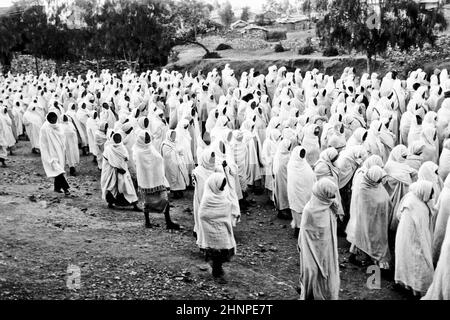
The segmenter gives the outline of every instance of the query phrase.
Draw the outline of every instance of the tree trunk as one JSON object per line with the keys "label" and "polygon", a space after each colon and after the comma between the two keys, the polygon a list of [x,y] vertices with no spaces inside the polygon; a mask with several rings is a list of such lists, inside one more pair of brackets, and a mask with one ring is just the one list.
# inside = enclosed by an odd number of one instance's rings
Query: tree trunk
{"label": "tree trunk", "polygon": [[185,40],[186,43],[189,43],[197,45],[203,48],[206,52],[206,54],[209,54],[210,52],[208,48],[204,45],[199,42],[195,41]]}

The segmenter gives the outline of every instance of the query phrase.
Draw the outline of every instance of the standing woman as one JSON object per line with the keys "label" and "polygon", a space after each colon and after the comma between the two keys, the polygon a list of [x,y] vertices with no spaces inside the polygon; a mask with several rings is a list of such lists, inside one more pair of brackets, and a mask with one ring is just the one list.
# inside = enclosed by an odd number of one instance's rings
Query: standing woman
{"label": "standing woman", "polygon": [[73,124],[69,119],[67,115],[64,114],[62,117],[63,119],[61,126],[62,126],[65,137],[65,149],[67,164],[69,165],[70,175],[72,176],[76,176],[76,171],[75,166],[79,164],[80,161],[78,145],[78,138],[76,130]]}
{"label": "standing woman", "polygon": [[186,167],[185,163],[183,162],[182,151],[178,149],[175,142],[176,140],[176,135],[177,135],[175,130],[169,130],[166,135],[166,139],[162,144],[161,149],[161,153],[164,159],[165,169],[165,175],[169,183],[170,187],[170,191],[174,193],[174,198],[177,199],[183,197],[183,192],[186,188],[189,181],[188,173]]}
{"label": "standing woman", "polygon": [[287,165],[287,190],[289,205],[293,218],[291,226],[295,231],[294,235],[297,239],[300,228],[302,213],[306,203],[310,200],[312,192],[311,186],[316,182],[316,177],[313,170],[306,160],[306,149],[301,146],[296,146],[291,153],[290,159]]}
{"label": "standing woman", "polygon": [[200,227],[200,222],[198,212],[202,197],[204,193],[206,180],[211,176],[214,172],[219,170],[216,166],[216,160],[215,153],[212,148],[204,149],[199,159],[199,165],[192,172],[194,185],[195,186],[193,200],[194,229],[194,235],[197,239],[197,245],[198,243],[198,239],[202,239],[202,233]]}
{"label": "standing woman", "polygon": [[337,220],[337,210],[336,195],[338,191],[337,185],[328,178],[323,178],[314,184],[311,198],[304,208],[298,241],[298,248],[300,252],[300,277],[301,299],[306,300],[338,300],[340,284],[338,255]]}
{"label": "standing woman", "polygon": [[200,227],[202,231],[202,237],[198,239],[199,248],[205,250],[207,259],[212,261],[212,275],[222,284],[226,283],[222,266],[224,262],[228,262],[235,253],[236,243],[234,237],[232,223],[232,205],[226,193],[229,191],[224,173],[214,173],[206,180],[204,193],[199,208],[199,213]]}
{"label": "standing woman", "polygon": [[28,107],[26,111],[23,116],[23,123],[25,127],[25,130],[30,141],[32,149],[32,153],[38,153],[39,147],[39,132],[41,127],[43,123],[43,119],[40,114],[38,110],[37,100],[34,100]]}
{"label": "standing woman", "polygon": [[425,300],[450,300],[450,238],[450,219],[449,219],[446,226],[445,238],[443,239],[441,253],[442,253],[438,260],[436,269],[434,274],[432,283],[428,290],[426,294],[422,299]]}
{"label": "standing woman", "polygon": [[13,132],[13,123],[8,113],[8,109],[4,106],[0,106],[0,161],[4,167],[5,165],[5,161],[8,155],[8,150],[11,154],[11,148],[15,145],[16,141]]}
{"label": "standing woman", "polygon": [[402,201],[396,213],[399,221],[395,243],[395,282],[409,290],[416,296],[423,296],[427,291],[432,281],[434,271],[432,257],[432,248],[431,211],[427,203],[433,196],[433,183],[425,180],[419,180],[409,187],[410,190]]}
{"label": "standing woman", "polygon": [[96,145],[97,151],[97,165],[99,170],[103,169],[102,168],[103,157],[104,147],[107,140],[107,136],[106,136],[108,128],[108,123],[104,121],[100,121],[98,128],[95,133],[94,136],[94,141]]}
{"label": "standing woman", "polygon": [[40,129],[39,142],[43,166],[47,176],[54,178],[54,191],[60,193],[64,190],[65,195],[70,195],[69,188],[70,188],[65,178],[64,174],[65,160],[66,156],[65,151],[65,137],[63,129],[60,124],[57,123],[58,117],[56,113],[51,112],[47,114],[46,121]]}
{"label": "standing woman", "polygon": [[135,159],[138,189],[144,204],[145,228],[152,228],[149,215],[150,212],[165,213],[166,229],[179,230],[180,226],[172,221],[170,216],[168,194],[167,189],[169,185],[164,174],[164,164],[162,156],[159,154],[151,143],[151,138],[149,132],[141,130],[138,135],[135,143],[133,147],[133,158]]}
{"label": "standing woman", "polygon": [[352,255],[349,260],[355,261],[356,248],[360,249],[372,259],[382,269],[390,269],[390,254],[388,242],[389,218],[388,214],[390,210],[391,202],[388,194],[381,183],[385,173],[381,167],[375,165],[369,169],[363,176],[358,188],[354,190],[354,197],[352,194],[352,213],[356,218],[354,235],[347,235],[347,240],[352,243],[351,251]]}
{"label": "standing woman", "polygon": [[102,198],[107,201],[109,209],[114,207],[114,205],[123,206],[133,205],[133,210],[139,212],[143,211],[137,206],[138,202],[138,199],[128,168],[127,162],[129,158],[127,150],[122,142],[122,135],[119,133],[114,133],[111,138],[111,141],[105,144],[105,149],[103,153],[103,159],[101,177]]}
{"label": "standing woman", "polygon": [[431,126],[425,126],[422,132],[420,141],[421,140],[424,144],[425,146],[423,152],[423,158],[424,162],[427,161],[431,161],[435,163],[438,163],[439,155],[439,149],[438,142],[437,129]]}
{"label": "standing woman", "polygon": [[[436,215],[433,237],[433,263],[435,267],[438,262],[441,252],[441,247],[443,243],[446,232],[448,233],[449,228],[447,227],[447,223],[449,219],[450,215],[450,176],[447,176],[441,193],[438,199],[435,207],[437,211],[437,217]],[[450,264],[446,266],[449,268]]]}
{"label": "standing woman", "polygon": [[390,219],[390,228],[392,232],[395,232],[398,222],[395,214],[402,198],[407,194],[409,185],[417,178],[417,171],[408,166],[406,162],[408,155],[408,150],[406,146],[400,144],[393,149],[384,168],[387,175],[385,185],[386,189],[389,193],[392,204],[392,207],[389,215]]}
{"label": "standing woman", "polygon": [[289,206],[289,202],[287,188],[287,165],[289,161],[290,157],[290,151],[292,143],[290,139],[283,139],[280,143],[274,157],[273,163],[274,181],[274,196],[276,208],[278,211],[278,217],[282,219],[290,219],[291,217]]}

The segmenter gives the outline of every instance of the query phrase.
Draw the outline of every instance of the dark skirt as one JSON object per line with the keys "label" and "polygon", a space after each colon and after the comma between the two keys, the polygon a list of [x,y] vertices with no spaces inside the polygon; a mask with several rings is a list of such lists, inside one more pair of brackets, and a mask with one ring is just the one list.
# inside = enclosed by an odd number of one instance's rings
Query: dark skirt
{"label": "dark skirt", "polygon": [[141,199],[144,204],[144,209],[149,212],[162,213],[166,210],[166,208],[169,204],[168,193],[165,187],[160,187],[152,190],[146,189],[139,189],[139,193],[141,197]]}
{"label": "dark skirt", "polygon": [[204,250],[206,260],[210,260],[222,262],[222,263],[230,261],[232,256],[234,256],[235,252],[235,248],[227,249],[213,249],[209,248]]}

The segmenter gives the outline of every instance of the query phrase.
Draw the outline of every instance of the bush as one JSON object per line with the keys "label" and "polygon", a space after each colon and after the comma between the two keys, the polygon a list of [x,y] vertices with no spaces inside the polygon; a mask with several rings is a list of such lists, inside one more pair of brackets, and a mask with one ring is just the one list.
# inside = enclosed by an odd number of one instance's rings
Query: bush
{"label": "bush", "polygon": [[230,45],[222,43],[220,43],[216,48],[217,51],[226,50],[233,49]]}
{"label": "bush", "polygon": [[203,59],[218,59],[222,57],[218,54],[219,53],[213,51],[208,53],[203,56]]}
{"label": "bush", "polygon": [[308,45],[300,48],[299,47],[298,53],[301,55],[309,55],[313,53],[315,51],[313,47]]}
{"label": "bush", "polygon": [[270,30],[272,31],[268,31],[267,38],[268,41],[275,41],[286,40],[287,38],[286,31],[282,30]]}
{"label": "bush", "polygon": [[279,43],[275,46],[274,51],[277,52],[284,52],[285,50],[282,45],[283,44]]}
{"label": "bush", "polygon": [[339,52],[337,48],[335,47],[330,47],[326,48],[323,52],[323,56],[328,57],[338,56],[339,54]]}

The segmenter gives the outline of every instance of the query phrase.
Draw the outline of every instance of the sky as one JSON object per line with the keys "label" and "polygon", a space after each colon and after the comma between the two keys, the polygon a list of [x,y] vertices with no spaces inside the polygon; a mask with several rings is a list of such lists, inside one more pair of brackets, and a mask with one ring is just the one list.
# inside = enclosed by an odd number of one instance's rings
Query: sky
{"label": "sky", "polygon": [[8,7],[12,4],[12,0],[0,0],[0,7]]}

